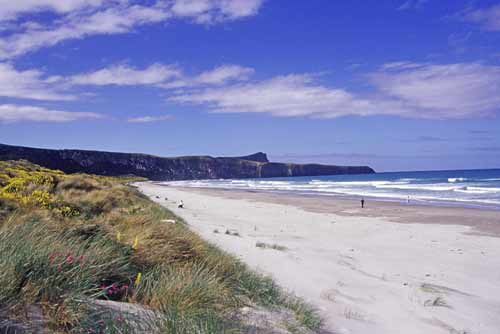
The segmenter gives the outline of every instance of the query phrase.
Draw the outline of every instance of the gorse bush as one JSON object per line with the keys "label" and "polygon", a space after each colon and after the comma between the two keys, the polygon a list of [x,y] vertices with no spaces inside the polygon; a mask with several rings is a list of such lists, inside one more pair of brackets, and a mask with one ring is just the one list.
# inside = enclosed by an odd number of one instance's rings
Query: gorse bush
{"label": "gorse bush", "polygon": [[[0,162],[0,324],[2,318],[22,319],[28,306],[36,305],[41,308],[51,330],[66,333],[133,333],[139,324],[152,333],[233,333],[238,327],[237,323],[229,321],[241,306],[252,304],[287,307],[296,311],[311,328],[317,327],[315,313],[301,305],[290,302],[272,280],[255,273],[233,257],[208,244],[187,228],[183,221],[127,185],[123,179],[76,174],[70,175],[47,169],[26,162]],[[137,312],[120,312],[103,306],[95,308],[95,300],[122,302],[141,307],[152,319],[145,319],[143,314],[137,322]],[[165,220],[175,220],[177,224],[165,223]]]}

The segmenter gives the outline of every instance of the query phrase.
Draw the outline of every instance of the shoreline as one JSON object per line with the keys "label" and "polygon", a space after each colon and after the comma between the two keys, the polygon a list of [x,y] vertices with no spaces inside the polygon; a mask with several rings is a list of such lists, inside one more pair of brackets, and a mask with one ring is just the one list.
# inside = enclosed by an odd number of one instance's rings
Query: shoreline
{"label": "shoreline", "polygon": [[[500,266],[497,259],[500,254],[500,216],[497,211],[473,209],[430,207],[368,201],[365,209],[360,209],[358,201],[253,192],[183,188],[141,182],[139,187],[142,192],[184,219],[192,229],[205,239],[239,258],[253,268],[271,276],[282,286],[317,307],[325,320],[325,328],[332,333],[353,334],[422,334],[476,333],[496,334],[500,324],[498,317],[500,310]],[[182,199],[185,204],[185,209],[178,209],[176,203]]]}
{"label": "shoreline", "polygon": [[500,209],[456,206],[444,206],[413,203],[408,204],[400,201],[387,201],[365,197],[365,208],[361,210],[359,199],[348,198],[341,196],[306,195],[281,192],[270,192],[266,191],[208,188],[184,187],[174,186],[153,182],[162,187],[170,187],[184,191],[210,195],[228,199],[243,198],[254,201],[289,205],[299,207],[307,211],[318,213],[334,213],[341,216],[383,217],[392,222],[401,223],[454,225],[462,225],[472,227],[475,231],[468,232],[491,236],[500,237]]}
{"label": "shoreline", "polygon": [[[200,189],[243,192],[271,194],[275,194],[305,197],[332,198],[357,201],[363,198],[368,200],[381,202],[405,204],[407,203],[407,199],[406,195],[401,197],[379,196],[355,194],[310,192],[291,191],[275,189],[271,190],[259,189],[227,188],[223,187],[197,186],[187,186],[174,184],[179,181],[152,181],[153,183],[164,186],[170,186],[185,189],[191,188],[194,189]],[[438,207],[461,208],[487,210],[500,211],[500,204],[494,203],[469,200],[445,200],[427,199],[410,196],[410,205]]]}

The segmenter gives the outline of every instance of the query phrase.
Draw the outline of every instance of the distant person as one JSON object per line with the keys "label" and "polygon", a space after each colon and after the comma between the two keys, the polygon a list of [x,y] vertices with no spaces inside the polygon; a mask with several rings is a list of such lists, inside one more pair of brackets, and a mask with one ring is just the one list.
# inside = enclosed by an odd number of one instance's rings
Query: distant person
{"label": "distant person", "polygon": [[410,196],[408,196],[407,199],[407,204],[410,204]]}
{"label": "distant person", "polygon": [[184,208],[184,204],[183,200],[181,200],[178,205],[178,208]]}
{"label": "distant person", "polygon": [[364,208],[365,201],[363,197],[361,200],[361,208]]}

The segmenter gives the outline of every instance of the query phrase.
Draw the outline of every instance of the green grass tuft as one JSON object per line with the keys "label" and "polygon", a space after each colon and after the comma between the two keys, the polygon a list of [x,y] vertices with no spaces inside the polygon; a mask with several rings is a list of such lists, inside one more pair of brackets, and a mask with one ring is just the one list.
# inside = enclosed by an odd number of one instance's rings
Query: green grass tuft
{"label": "green grass tuft", "polygon": [[[298,299],[288,296],[272,280],[253,271],[234,257],[209,244],[187,228],[186,224],[171,212],[154,203],[125,182],[132,180],[79,174],[69,175],[21,161],[11,162],[0,161],[0,317],[28,322],[26,310],[34,305],[43,311],[46,328],[59,333],[133,333],[138,324],[133,316],[102,306],[94,307],[97,300],[118,302],[122,305],[135,305],[154,315],[151,319],[141,318],[139,322],[148,327],[147,333],[237,333],[241,325],[235,319],[241,307],[248,305],[260,305],[272,308],[286,308],[294,311],[299,322],[311,329],[318,329],[321,324],[316,312]],[[169,219],[175,220],[176,224],[164,223]]]}

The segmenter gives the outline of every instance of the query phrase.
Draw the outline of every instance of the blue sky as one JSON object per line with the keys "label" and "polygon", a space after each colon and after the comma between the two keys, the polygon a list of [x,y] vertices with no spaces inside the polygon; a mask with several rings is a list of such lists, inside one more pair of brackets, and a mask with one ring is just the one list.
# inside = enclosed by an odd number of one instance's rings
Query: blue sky
{"label": "blue sky", "polygon": [[200,154],[219,155],[239,155],[265,150],[273,160],[343,164],[367,164],[380,171],[500,167],[500,1],[412,0],[359,1],[221,0],[65,0],[18,0],[4,2],[0,7],[0,143],[51,148],[75,148],[148,153],[164,156]]}

